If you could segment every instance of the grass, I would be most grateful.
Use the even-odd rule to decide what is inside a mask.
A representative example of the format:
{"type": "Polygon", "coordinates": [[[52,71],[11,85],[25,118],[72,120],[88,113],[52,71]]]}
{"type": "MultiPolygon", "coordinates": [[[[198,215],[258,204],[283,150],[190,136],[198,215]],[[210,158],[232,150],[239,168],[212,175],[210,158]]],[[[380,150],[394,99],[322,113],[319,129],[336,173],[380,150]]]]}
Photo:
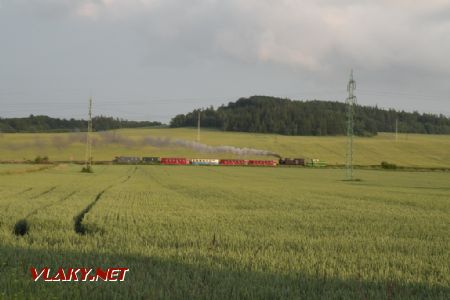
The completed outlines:
{"type": "MultiPolygon", "coordinates": [[[[338,299],[447,299],[450,294],[449,252],[450,208],[450,172],[355,171],[355,176],[362,181],[344,182],[345,171],[336,169],[145,166],[95,166],[94,173],[81,173],[79,166],[67,164],[38,172],[2,174],[0,185],[0,298],[57,298],[122,299],[128,297],[138,299],[170,298],[181,299],[191,298],[338,299]],[[55,284],[31,281],[30,267],[104,267],[123,266],[131,268],[124,283],[77,283],[55,284]],[[22,236],[12,233],[18,221],[27,225],[27,233],[22,236]],[[83,234],[76,231],[76,217],[82,215],[79,226],[83,234]]],[[[0,170],[8,169],[10,165],[1,165],[0,170]]],[[[298,138],[311,141],[315,138],[298,138]]],[[[191,132],[179,130],[179,134],[191,132]]]]}
{"type": "MultiPolygon", "coordinates": [[[[356,137],[354,143],[354,164],[359,165],[379,165],[383,161],[401,166],[418,167],[450,167],[450,135],[434,135],[400,134],[397,143],[393,134],[382,133],[375,137],[356,137]]],[[[249,147],[273,151],[285,157],[301,157],[318,158],[324,160],[329,164],[345,164],[346,137],[296,137],[271,134],[263,134],[224,132],[213,130],[202,130],[201,142],[212,146],[229,145],[240,147],[249,147]]],[[[2,161],[21,160],[33,160],[37,156],[48,156],[52,160],[84,160],[85,156],[84,137],[81,133],[53,133],[31,134],[23,134],[1,134],[0,139],[0,156],[2,161]]],[[[131,156],[163,156],[225,158],[234,156],[229,154],[219,154],[197,153],[183,148],[165,147],[159,148],[148,146],[135,146],[124,143],[107,142],[111,137],[104,133],[96,133],[93,138],[98,140],[94,146],[93,156],[94,160],[111,160],[116,156],[122,155],[131,156]]],[[[194,141],[197,135],[196,129],[182,128],[178,129],[160,128],[158,129],[123,129],[116,132],[117,136],[124,136],[135,141],[141,140],[147,136],[176,138],[194,141]]]]}

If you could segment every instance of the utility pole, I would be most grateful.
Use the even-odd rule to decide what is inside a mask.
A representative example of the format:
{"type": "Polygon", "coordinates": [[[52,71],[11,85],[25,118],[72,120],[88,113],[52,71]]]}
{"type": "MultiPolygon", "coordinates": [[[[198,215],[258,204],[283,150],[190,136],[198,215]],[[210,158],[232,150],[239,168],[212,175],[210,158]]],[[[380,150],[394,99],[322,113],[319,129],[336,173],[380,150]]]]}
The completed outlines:
{"type": "Polygon", "coordinates": [[[86,145],[85,162],[85,166],[82,171],[84,172],[88,172],[88,173],[92,172],[92,143],[91,139],[92,125],[92,98],[91,96],[89,100],[88,121],[88,125],[86,137],[86,145]]]}
{"type": "Polygon", "coordinates": [[[198,117],[197,132],[197,142],[200,142],[200,124],[201,114],[201,110],[199,110],[198,113],[198,117]]]}
{"type": "Polygon", "coordinates": [[[398,118],[396,119],[395,132],[395,139],[397,143],[398,141],[398,118]]]}
{"type": "Polygon", "coordinates": [[[353,69],[351,72],[349,82],[347,88],[348,94],[348,98],[346,99],[347,111],[347,142],[346,165],[346,174],[347,180],[353,180],[353,146],[354,124],[354,111],[356,103],[356,96],[354,95],[354,91],[356,88],[356,84],[353,78],[353,69]]]}

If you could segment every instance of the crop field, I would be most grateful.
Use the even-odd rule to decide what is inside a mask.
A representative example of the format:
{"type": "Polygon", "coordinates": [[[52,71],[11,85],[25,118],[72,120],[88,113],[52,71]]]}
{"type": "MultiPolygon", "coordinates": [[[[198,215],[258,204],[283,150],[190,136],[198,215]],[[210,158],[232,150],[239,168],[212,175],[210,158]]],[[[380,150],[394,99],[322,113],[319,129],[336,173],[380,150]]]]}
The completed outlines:
{"type": "MultiPolygon", "coordinates": [[[[437,167],[450,168],[450,135],[434,135],[400,134],[397,142],[393,134],[382,133],[374,137],[356,137],[354,143],[354,163],[360,165],[378,165],[383,161],[394,163],[401,166],[420,167],[437,167]]],[[[271,151],[279,154],[284,157],[299,157],[318,158],[325,161],[331,165],[345,163],[345,156],[347,141],[346,137],[321,137],[287,136],[272,134],[263,134],[228,132],[212,130],[202,130],[201,143],[213,146],[229,145],[239,147],[248,147],[271,151]]],[[[156,147],[143,144],[145,137],[177,139],[195,141],[197,136],[197,129],[181,128],[174,129],[166,128],[157,129],[125,129],[114,131],[100,132],[93,134],[94,142],[93,160],[111,160],[116,156],[160,156],[220,158],[238,158],[230,153],[199,153],[189,149],[177,147],[156,147]]],[[[68,161],[75,160],[85,160],[85,135],[81,133],[38,133],[8,134],[0,134],[0,161],[21,160],[32,160],[37,156],[47,156],[52,160],[68,161]]]]}
{"type": "Polygon", "coordinates": [[[450,172],[357,171],[356,176],[362,181],[344,182],[344,170],[334,169],[165,166],[95,166],[92,174],[80,173],[80,165],[61,164],[51,168],[29,171],[30,165],[0,165],[0,298],[24,299],[83,298],[122,299],[126,296],[137,299],[169,298],[174,299],[198,298],[213,299],[259,298],[326,299],[449,299],[450,293],[450,196],[450,172]],[[29,267],[129,267],[130,271],[124,282],[32,282],[29,267]],[[24,236],[14,234],[15,223],[25,219],[29,229],[24,236]]]}

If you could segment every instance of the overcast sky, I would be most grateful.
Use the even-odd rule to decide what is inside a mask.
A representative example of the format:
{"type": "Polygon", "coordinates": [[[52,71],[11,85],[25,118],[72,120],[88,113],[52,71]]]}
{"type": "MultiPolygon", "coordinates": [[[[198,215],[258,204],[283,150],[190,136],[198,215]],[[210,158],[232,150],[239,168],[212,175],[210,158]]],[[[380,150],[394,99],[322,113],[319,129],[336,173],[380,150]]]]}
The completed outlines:
{"type": "Polygon", "coordinates": [[[94,101],[94,114],[111,115],[130,119],[167,121],[176,114],[211,105],[218,106],[250,95],[268,95],[302,99],[317,99],[345,101],[348,76],[353,67],[357,88],[356,93],[359,104],[450,115],[450,1],[441,0],[166,0],[0,0],[0,117],[45,114],[60,117],[86,117],[88,97],[92,94],[94,101]]]}

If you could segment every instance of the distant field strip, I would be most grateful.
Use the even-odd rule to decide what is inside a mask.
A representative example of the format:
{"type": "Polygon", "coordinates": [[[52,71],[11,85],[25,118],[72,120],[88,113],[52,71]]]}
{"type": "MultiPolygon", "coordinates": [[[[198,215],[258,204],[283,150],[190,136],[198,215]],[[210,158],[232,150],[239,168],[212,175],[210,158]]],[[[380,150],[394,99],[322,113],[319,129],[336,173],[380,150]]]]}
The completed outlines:
{"type": "MultiPolygon", "coordinates": [[[[397,142],[393,134],[382,133],[374,137],[354,137],[354,164],[359,165],[378,165],[383,161],[409,167],[421,167],[450,168],[450,135],[442,135],[399,134],[397,142]]],[[[297,157],[318,158],[325,161],[331,165],[345,165],[347,141],[345,136],[334,137],[330,136],[321,137],[307,136],[285,136],[273,134],[265,134],[230,132],[202,129],[201,143],[214,147],[227,145],[242,148],[251,148],[265,150],[279,154],[284,157],[297,157]]],[[[206,153],[196,152],[190,149],[173,146],[167,147],[154,147],[140,143],[149,137],[156,139],[182,139],[188,141],[196,141],[197,131],[192,128],[167,129],[126,129],[114,131],[117,139],[110,140],[101,138],[112,134],[110,132],[94,133],[93,137],[99,141],[94,146],[93,151],[94,159],[100,161],[110,161],[117,156],[142,156],[206,158],[243,158],[229,153],[206,153]],[[135,143],[120,143],[122,137],[135,143]]],[[[25,159],[34,160],[36,156],[46,156],[55,161],[84,161],[85,147],[79,138],[73,138],[80,133],[40,133],[34,134],[25,133],[21,134],[3,134],[0,146],[0,156],[2,161],[21,160],[25,159]],[[62,146],[55,141],[68,141],[62,146]],[[34,143],[37,139],[39,144],[34,143]]],[[[0,172],[13,172],[4,169],[9,165],[0,165],[0,172]]],[[[262,156],[248,156],[247,158],[270,158],[262,156]]]]}
{"type": "Polygon", "coordinates": [[[46,170],[52,168],[56,167],[57,165],[52,164],[50,165],[49,165],[30,167],[29,166],[25,168],[24,165],[20,165],[21,168],[17,168],[17,167],[6,170],[4,170],[0,171],[0,175],[14,175],[26,173],[37,172],[46,170]]]}

